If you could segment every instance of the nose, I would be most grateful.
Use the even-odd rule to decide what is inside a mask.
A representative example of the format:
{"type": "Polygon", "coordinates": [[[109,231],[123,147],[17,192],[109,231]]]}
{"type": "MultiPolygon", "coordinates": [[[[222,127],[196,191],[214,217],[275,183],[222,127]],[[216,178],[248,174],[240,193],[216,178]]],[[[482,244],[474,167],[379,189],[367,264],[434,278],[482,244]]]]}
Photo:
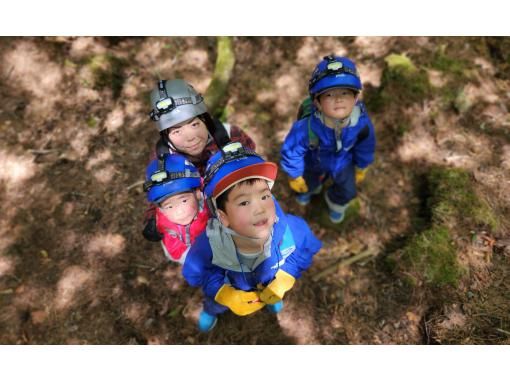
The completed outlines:
{"type": "Polygon", "coordinates": [[[263,205],[263,202],[259,201],[256,201],[254,207],[254,215],[259,216],[265,214],[265,210],[266,211],[263,205]]]}
{"type": "Polygon", "coordinates": [[[193,129],[189,126],[186,126],[182,129],[184,129],[184,136],[187,141],[190,142],[196,139],[196,134],[193,129]]]}

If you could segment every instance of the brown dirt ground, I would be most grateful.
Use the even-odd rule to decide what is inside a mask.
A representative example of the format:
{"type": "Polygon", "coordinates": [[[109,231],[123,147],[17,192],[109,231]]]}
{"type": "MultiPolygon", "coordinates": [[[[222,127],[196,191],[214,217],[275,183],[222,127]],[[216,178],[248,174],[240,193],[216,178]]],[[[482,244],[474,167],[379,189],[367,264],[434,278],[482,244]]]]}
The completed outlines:
{"type": "MultiPolygon", "coordinates": [[[[256,140],[259,152],[275,162],[282,141],[306,92],[307,79],[317,59],[331,52],[348,55],[358,62],[367,97],[379,88],[385,55],[405,52],[416,64],[426,66],[438,48],[471,63],[471,73],[463,88],[471,107],[463,113],[445,105],[439,97],[430,97],[405,108],[393,103],[383,111],[370,112],[378,135],[377,160],[361,187],[359,217],[340,230],[322,227],[319,199],[307,211],[293,203],[284,175],[280,174],[275,193],[281,204],[290,212],[306,217],[325,245],[312,266],[286,298],[286,308],[278,317],[262,311],[244,319],[226,313],[211,334],[197,334],[196,323],[201,297],[200,290],[187,287],[177,266],[165,262],[159,245],[145,241],[140,233],[145,202],[140,187],[129,187],[141,179],[157,134],[148,117],[148,94],[159,74],[163,78],[184,77],[204,93],[211,79],[216,55],[215,38],[0,38],[0,46],[0,288],[0,344],[290,344],[509,343],[509,288],[510,255],[507,244],[488,250],[465,243],[465,252],[485,257],[458,291],[436,300],[426,290],[407,288],[384,267],[384,256],[403,245],[423,202],[417,180],[427,167],[435,164],[465,168],[475,175],[478,189],[507,222],[510,208],[510,160],[508,56],[508,41],[477,38],[403,38],[385,37],[341,38],[234,38],[236,64],[229,89],[229,122],[245,129],[256,140]],[[341,269],[317,282],[311,277],[340,257],[360,251],[367,245],[379,248],[379,257],[341,269]],[[403,119],[407,123],[405,134],[400,130],[403,119]]],[[[439,88],[454,84],[455,79],[440,71],[429,69],[429,80],[439,88]]],[[[499,242],[509,237],[507,226],[494,236],[499,242]]]]}

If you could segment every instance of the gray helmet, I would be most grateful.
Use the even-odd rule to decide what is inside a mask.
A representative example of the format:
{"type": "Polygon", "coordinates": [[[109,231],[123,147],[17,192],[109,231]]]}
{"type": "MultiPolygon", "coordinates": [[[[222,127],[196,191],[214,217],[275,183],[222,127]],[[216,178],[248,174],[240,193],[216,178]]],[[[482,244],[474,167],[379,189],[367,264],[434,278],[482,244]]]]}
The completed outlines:
{"type": "Polygon", "coordinates": [[[203,97],[190,85],[182,79],[167,80],[160,80],[156,88],[151,91],[150,98],[152,109],[149,115],[152,120],[157,122],[157,127],[160,132],[180,123],[207,112],[203,97]]]}

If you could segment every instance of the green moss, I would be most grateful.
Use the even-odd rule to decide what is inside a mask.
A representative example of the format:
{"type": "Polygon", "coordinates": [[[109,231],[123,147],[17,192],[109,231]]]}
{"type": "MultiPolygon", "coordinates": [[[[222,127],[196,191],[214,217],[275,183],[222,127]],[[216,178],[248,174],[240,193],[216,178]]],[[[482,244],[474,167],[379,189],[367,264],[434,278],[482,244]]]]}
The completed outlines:
{"type": "Polygon", "coordinates": [[[478,197],[474,190],[471,177],[467,172],[461,169],[453,168],[441,168],[437,167],[432,169],[428,176],[430,189],[432,196],[428,199],[428,204],[431,210],[432,222],[439,224],[456,224],[458,223],[482,226],[487,226],[494,230],[498,229],[500,225],[499,219],[484,200],[478,197]]]}
{"type": "Polygon", "coordinates": [[[431,86],[428,80],[428,76],[426,72],[416,67],[412,61],[407,56],[403,55],[391,54],[385,58],[386,66],[383,72],[381,82],[381,86],[378,92],[367,96],[367,106],[376,111],[384,110],[383,108],[392,104],[397,104],[402,107],[408,106],[414,103],[422,100],[429,96],[432,92],[431,86]]]}
{"type": "Polygon", "coordinates": [[[400,55],[396,54],[391,54],[384,58],[388,68],[393,71],[399,71],[411,74],[417,71],[416,67],[410,59],[404,54],[400,55]]]}
{"type": "Polygon", "coordinates": [[[469,66],[468,62],[460,59],[451,57],[446,54],[446,45],[441,45],[441,47],[436,51],[430,64],[431,68],[447,73],[453,74],[455,76],[459,78],[466,76],[466,71],[469,66]]]}
{"type": "MultiPolygon", "coordinates": [[[[426,283],[436,286],[451,285],[456,285],[464,272],[457,262],[456,248],[447,227],[443,226],[435,225],[412,238],[408,245],[404,248],[403,257],[407,264],[411,266],[412,272],[423,278],[426,283]]],[[[414,276],[408,274],[408,278],[412,279],[414,276]]]]}
{"type": "Polygon", "coordinates": [[[222,112],[221,105],[226,102],[226,96],[228,85],[233,69],[235,62],[235,56],[232,45],[232,41],[230,37],[217,37],[217,57],[213,77],[210,84],[205,93],[205,101],[210,112],[216,116],[219,116],[222,112]]]}
{"type": "Polygon", "coordinates": [[[89,127],[92,128],[96,127],[97,123],[97,119],[93,116],[92,116],[88,118],[86,122],[89,127]]]}
{"type": "Polygon", "coordinates": [[[401,249],[392,254],[388,255],[386,264],[398,272],[405,283],[411,286],[418,285],[420,281],[433,286],[456,285],[461,277],[468,273],[457,261],[457,248],[454,243],[453,236],[467,235],[467,231],[481,227],[496,230],[500,227],[499,219],[482,197],[478,197],[469,173],[461,169],[454,168],[434,167],[427,173],[425,182],[426,186],[424,208],[426,212],[420,220],[420,225],[414,224],[414,231],[418,231],[405,244],[401,249]]]}
{"type": "Polygon", "coordinates": [[[125,60],[108,53],[94,56],[87,62],[94,76],[94,88],[100,90],[104,88],[109,88],[112,90],[112,94],[115,99],[119,98],[125,80],[125,76],[123,70],[126,64],[125,60]]]}

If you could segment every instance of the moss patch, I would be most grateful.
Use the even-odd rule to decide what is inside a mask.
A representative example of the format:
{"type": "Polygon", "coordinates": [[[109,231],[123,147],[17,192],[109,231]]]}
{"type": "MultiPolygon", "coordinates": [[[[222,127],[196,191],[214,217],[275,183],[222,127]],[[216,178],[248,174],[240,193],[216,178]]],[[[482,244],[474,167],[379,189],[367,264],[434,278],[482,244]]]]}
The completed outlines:
{"type": "Polygon", "coordinates": [[[427,190],[427,198],[425,202],[427,213],[426,221],[421,219],[419,228],[423,230],[414,234],[402,248],[387,257],[386,264],[401,274],[408,284],[414,286],[422,282],[433,287],[441,287],[447,285],[455,286],[466,272],[457,261],[457,249],[454,238],[460,234],[467,234],[469,230],[478,227],[497,229],[500,225],[498,218],[484,200],[478,197],[475,191],[470,174],[463,170],[454,168],[434,167],[426,174],[427,190]]]}
{"type": "Polygon", "coordinates": [[[232,45],[232,41],[230,37],[217,37],[217,57],[212,80],[205,94],[205,101],[211,113],[216,116],[221,116],[224,109],[220,107],[226,102],[226,96],[228,85],[233,69],[235,62],[235,55],[232,45]]]}
{"type": "Polygon", "coordinates": [[[111,88],[113,97],[116,99],[120,96],[125,79],[124,68],[126,64],[125,60],[117,57],[111,54],[101,54],[93,57],[89,60],[88,64],[94,76],[94,88],[100,90],[104,88],[111,88]]]}
{"type": "Polygon", "coordinates": [[[500,227],[500,221],[485,201],[477,196],[473,186],[470,174],[463,170],[454,168],[433,168],[428,176],[432,196],[427,200],[432,213],[432,222],[438,224],[460,224],[472,226],[474,225],[486,227],[496,230],[500,227]]]}
{"type": "Polygon", "coordinates": [[[412,273],[418,274],[427,284],[431,284],[435,286],[452,285],[456,285],[463,272],[457,261],[456,249],[448,228],[444,226],[434,225],[432,227],[413,237],[403,250],[403,257],[407,265],[409,265],[412,273]]]}
{"type": "Polygon", "coordinates": [[[467,61],[457,58],[453,58],[446,54],[446,45],[441,45],[434,55],[430,65],[431,68],[447,73],[451,74],[458,78],[462,78],[466,76],[466,70],[470,67],[467,61]]]}
{"type": "Polygon", "coordinates": [[[413,62],[406,55],[391,54],[385,58],[386,66],[383,72],[379,91],[367,95],[366,103],[369,108],[377,112],[383,110],[383,108],[392,104],[398,104],[404,107],[424,99],[430,95],[432,91],[427,74],[424,70],[417,68],[413,62]]]}

